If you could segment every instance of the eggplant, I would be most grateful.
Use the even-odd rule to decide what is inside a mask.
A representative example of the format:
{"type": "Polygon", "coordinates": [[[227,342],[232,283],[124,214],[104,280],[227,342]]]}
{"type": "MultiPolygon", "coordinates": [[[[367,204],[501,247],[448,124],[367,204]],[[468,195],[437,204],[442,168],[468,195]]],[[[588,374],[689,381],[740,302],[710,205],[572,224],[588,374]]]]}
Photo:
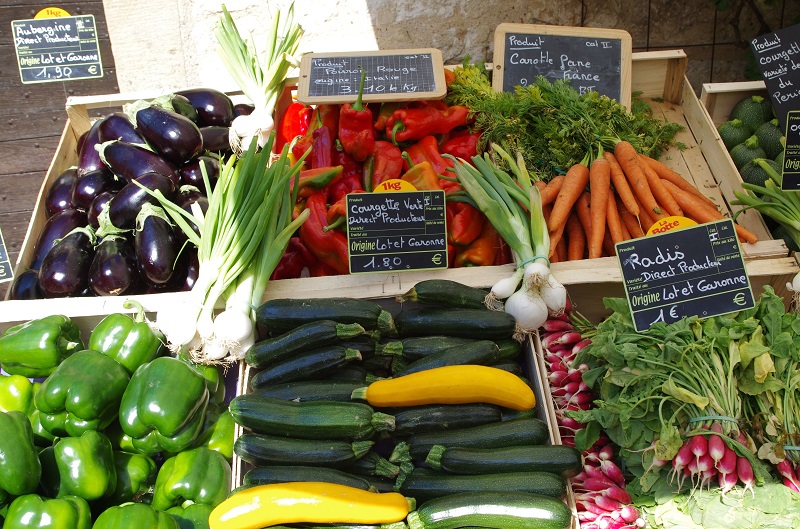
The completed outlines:
{"type": "Polygon", "coordinates": [[[28,300],[43,299],[44,296],[39,286],[38,277],[38,270],[30,269],[16,276],[9,290],[9,299],[14,300],[28,300]]]}
{"type": "Polygon", "coordinates": [[[174,228],[163,209],[159,206],[149,204],[143,207],[136,220],[136,229],[134,239],[135,254],[139,272],[141,277],[145,283],[155,288],[168,286],[175,272],[175,264],[181,248],[181,243],[174,228]]]}
{"type": "Polygon", "coordinates": [[[86,226],[87,224],[87,217],[85,213],[76,209],[69,209],[57,213],[48,219],[42,229],[35,244],[33,257],[29,267],[32,269],[39,269],[45,257],[58,240],[61,239],[76,228],[86,226]]]}
{"type": "Polygon", "coordinates": [[[230,127],[220,126],[207,126],[199,129],[203,139],[203,149],[207,151],[218,153],[229,154],[231,151],[229,136],[230,127]]]}
{"type": "Polygon", "coordinates": [[[186,97],[197,111],[199,117],[198,122],[198,126],[229,126],[235,116],[233,103],[229,97],[223,92],[209,88],[196,88],[176,92],[176,94],[186,97]]]}
{"type": "Polygon", "coordinates": [[[255,110],[255,106],[253,104],[245,103],[241,103],[234,105],[234,113],[235,117],[242,115],[249,115],[255,110]]]}
{"type": "Polygon", "coordinates": [[[114,174],[126,182],[130,182],[148,173],[159,173],[170,178],[176,186],[179,185],[179,178],[175,166],[158,154],[146,148],[130,143],[117,140],[103,143],[100,148],[100,154],[103,160],[114,174]]]}
{"type": "Polygon", "coordinates": [[[38,278],[40,287],[45,297],[49,298],[78,296],[84,294],[88,286],[88,274],[95,253],[94,244],[96,239],[92,230],[86,227],[81,227],[73,230],[55,244],[46,255],[39,269],[38,278]]]}
{"type": "Polygon", "coordinates": [[[86,212],[88,225],[96,229],[99,228],[99,215],[106,206],[106,204],[116,195],[114,193],[106,191],[97,195],[90,205],[86,212]]]}
{"type": "MultiPolygon", "coordinates": [[[[193,215],[195,214],[192,208],[192,204],[197,204],[204,215],[207,212],[209,205],[208,199],[200,190],[193,186],[182,186],[177,194],[174,203],[189,213],[193,215]]],[[[188,223],[199,237],[201,234],[199,227],[195,224],[187,219],[188,223]]]]}
{"type": "Polygon", "coordinates": [[[206,188],[200,165],[204,163],[207,176],[212,189],[213,189],[219,175],[219,171],[220,163],[217,157],[205,155],[201,155],[178,169],[178,173],[180,177],[181,184],[193,186],[197,188],[206,195],[210,192],[206,188]]]}
{"type": "Polygon", "coordinates": [[[88,211],[92,201],[99,195],[104,192],[115,192],[119,190],[124,186],[124,182],[118,178],[108,170],[96,171],[79,176],[73,189],[72,200],[73,205],[78,209],[84,211],[88,211]]]}
{"type": "Polygon", "coordinates": [[[129,143],[145,145],[147,143],[143,136],[139,133],[128,117],[124,112],[115,112],[108,115],[102,119],[99,125],[99,138],[101,143],[109,141],[117,140],[129,143]]]}
{"type": "Polygon", "coordinates": [[[203,148],[203,137],[197,125],[188,118],[176,112],[154,105],[138,110],[135,115],[137,128],[148,143],[156,151],[165,159],[173,164],[180,165],[199,155],[203,148]]]}
{"type": "Polygon", "coordinates": [[[171,94],[170,102],[175,112],[186,117],[196,124],[199,120],[199,116],[197,110],[185,96],[177,94],[171,94]]]}
{"type": "Polygon", "coordinates": [[[97,246],[96,251],[89,270],[88,279],[89,285],[93,292],[100,296],[137,294],[141,292],[143,287],[138,271],[133,244],[130,238],[122,235],[110,235],[103,238],[97,246]]]}
{"type": "Polygon", "coordinates": [[[75,209],[73,202],[73,190],[77,181],[77,167],[70,167],[61,173],[51,184],[46,194],[44,201],[45,211],[48,218],[61,211],[69,209],[75,209]]]}
{"type": "Polygon", "coordinates": [[[99,137],[99,128],[102,120],[98,120],[90,128],[81,144],[80,150],[78,152],[77,175],[80,177],[91,172],[102,171],[109,172],[108,168],[101,158],[96,146],[101,144],[99,137]]]}
{"type": "Polygon", "coordinates": [[[175,187],[169,178],[159,173],[148,173],[127,184],[115,195],[108,201],[107,205],[101,212],[98,219],[99,225],[97,232],[99,236],[103,237],[110,234],[135,228],[137,216],[145,204],[154,204],[158,200],[148,193],[143,187],[152,191],[159,190],[166,198],[171,199],[175,191],[175,187]]]}
{"type": "Polygon", "coordinates": [[[199,265],[198,250],[196,246],[192,245],[187,245],[182,253],[180,261],[181,265],[180,270],[184,272],[181,283],[176,288],[177,291],[191,291],[199,274],[199,265]]]}

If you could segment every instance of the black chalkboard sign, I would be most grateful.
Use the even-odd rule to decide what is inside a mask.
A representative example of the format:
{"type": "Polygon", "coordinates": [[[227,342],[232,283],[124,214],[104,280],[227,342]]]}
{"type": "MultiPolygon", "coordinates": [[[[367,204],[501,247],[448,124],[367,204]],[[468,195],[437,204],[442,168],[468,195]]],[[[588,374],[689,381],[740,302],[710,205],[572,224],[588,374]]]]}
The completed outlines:
{"type": "Polygon", "coordinates": [[[40,83],[104,77],[94,17],[93,14],[67,17],[43,18],[12,21],[12,37],[14,42],[22,84],[40,83]]]}
{"type": "Polygon", "coordinates": [[[394,101],[440,99],[447,94],[441,52],[435,49],[408,49],[400,50],[305,54],[301,60],[297,99],[304,104],[325,103],[343,103],[356,101],[362,75],[362,67],[366,72],[363,101],[394,101]]]}
{"type": "Polygon", "coordinates": [[[617,243],[616,250],[622,273],[624,285],[636,330],[642,331],[659,322],[671,323],[687,316],[709,317],[754,307],[754,300],[733,222],[727,219],[710,223],[617,243]]]}
{"type": "Polygon", "coordinates": [[[759,36],[750,41],[750,46],[764,79],[767,90],[770,96],[782,129],[785,125],[788,110],[800,108],[800,24],[768,34],[759,36]]]}
{"type": "Polygon", "coordinates": [[[0,231],[0,283],[11,281],[14,277],[12,264],[11,264],[2,233],[0,231]]]}
{"type": "Polygon", "coordinates": [[[800,110],[790,110],[787,114],[785,132],[786,143],[785,146],[781,189],[790,190],[796,191],[800,190],[800,110]]]}
{"type": "Polygon", "coordinates": [[[447,268],[447,238],[445,214],[445,195],[443,191],[412,191],[408,192],[358,193],[347,194],[347,227],[350,267],[350,273],[379,272],[447,268]]]}
{"type": "Polygon", "coordinates": [[[570,85],[581,93],[593,91],[616,100],[629,108],[631,95],[631,35],[623,30],[524,24],[500,24],[495,31],[493,65],[493,86],[499,91],[514,91],[516,86],[525,86],[533,83],[541,75],[552,82],[561,79],[569,81],[570,85]]]}

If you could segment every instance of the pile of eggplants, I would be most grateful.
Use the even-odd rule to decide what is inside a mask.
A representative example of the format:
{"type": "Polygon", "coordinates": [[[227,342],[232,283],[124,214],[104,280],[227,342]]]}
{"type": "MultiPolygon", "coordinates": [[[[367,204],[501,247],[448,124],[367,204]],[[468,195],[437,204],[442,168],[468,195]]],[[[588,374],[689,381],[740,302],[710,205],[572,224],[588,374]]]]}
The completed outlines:
{"type": "Polygon", "coordinates": [[[77,165],[66,170],[55,179],[46,193],[44,204],[47,220],[35,244],[33,257],[27,271],[17,276],[10,290],[10,299],[36,299],[60,297],[127,295],[190,290],[197,275],[197,250],[170,220],[155,198],[143,189],[157,190],[189,212],[194,204],[202,210],[208,208],[207,192],[201,167],[205,170],[212,188],[218,176],[220,161],[231,155],[227,141],[229,124],[237,116],[253,109],[247,105],[235,105],[225,93],[209,88],[198,88],[178,92],[149,101],[141,101],[98,119],[77,143],[77,165]]]}

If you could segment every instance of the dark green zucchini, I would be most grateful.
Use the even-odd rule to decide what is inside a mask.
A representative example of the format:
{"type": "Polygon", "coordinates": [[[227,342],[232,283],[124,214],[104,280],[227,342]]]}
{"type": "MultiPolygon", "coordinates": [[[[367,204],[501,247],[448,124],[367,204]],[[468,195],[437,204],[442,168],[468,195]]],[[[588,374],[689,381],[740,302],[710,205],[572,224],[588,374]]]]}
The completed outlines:
{"type": "MultiPolygon", "coordinates": [[[[408,529],[404,521],[397,522],[377,525],[353,524],[342,524],[344,523],[316,525],[312,523],[308,523],[289,525],[278,525],[270,526],[269,529],[408,529]]],[[[392,488],[390,487],[385,490],[380,490],[373,486],[373,490],[380,492],[391,492],[392,488]]],[[[384,484],[378,484],[382,486],[384,484]]]]}
{"type": "Polygon", "coordinates": [[[401,485],[400,492],[409,497],[413,497],[420,503],[450,494],[465,492],[496,491],[508,491],[529,492],[562,499],[566,494],[566,481],[564,477],[555,473],[537,471],[496,473],[476,475],[459,475],[423,468],[415,468],[401,485]]]}
{"type": "Polygon", "coordinates": [[[339,484],[366,490],[371,490],[371,483],[362,477],[338,469],[325,467],[300,465],[270,465],[254,467],[247,472],[243,479],[245,485],[259,485],[292,482],[322,482],[339,484]]]}
{"type": "Polygon", "coordinates": [[[448,447],[441,445],[433,445],[424,463],[432,468],[458,474],[484,474],[494,472],[535,471],[551,472],[568,476],[577,474],[582,467],[582,455],[577,449],[564,445],[543,445],[513,446],[494,448],[476,448],[448,447]]]}
{"type": "Polygon", "coordinates": [[[361,354],[356,350],[334,345],[315,349],[299,355],[268,366],[251,377],[250,384],[251,388],[255,390],[277,383],[320,378],[348,363],[361,360],[361,354]]]}
{"type": "Polygon", "coordinates": [[[451,347],[467,344],[475,340],[473,338],[465,338],[449,336],[433,335],[429,336],[410,336],[396,342],[400,344],[402,357],[412,361],[451,347]]]}
{"type": "Polygon", "coordinates": [[[350,362],[340,366],[328,373],[323,380],[338,381],[344,381],[355,382],[360,381],[366,383],[369,373],[362,363],[358,362],[350,362]]]}
{"type": "Polygon", "coordinates": [[[402,376],[439,367],[468,364],[487,365],[496,361],[500,355],[500,350],[496,343],[490,340],[476,340],[467,344],[451,347],[424,357],[409,364],[399,371],[393,372],[393,376],[402,376]]]}
{"type": "Polygon", "coordinates": [[[495,341],[500,349],[500,359],[511,360],[517,359],[522,352],[522,344],[518,341],[512,338],[507,338],[495,341]]]}
{"type": "Polygon", "coordinates": [[[523,377],[524,375],[522,368],[518,362],[512,361],[505,360],[491,364],[491,367],[493,367],[507,371],[518,376],[523,377]]]}
{"type": "Polygon", "coordinates": [[[268,338],[257,342],[246,351],[245,362],[253,368],[260,369],[275,363],[298,355],[306,351],[319,348],[324,346],[336,344],[342,340],[355,337],[364,333],[364,328],[358,324],[344,324],[329,320],[317,320],[299,326],[275,337],[268,338]]]}
{"type": "Polygon", "coordinates": [[[399,467],[371,449],[370,451],[347,467],[346,470],[354,474],[365,476],[377,476],[389,478],[396,478],[400,471],[399,467]]]}
{"type": "Polygon", "coordinates": [[[402,437],[428,431],[454,429],[500,421],[502,416],[501,408],[492,404],[480,403],[472,404],[438,404],[394,409],[395,425],[393,436],[402,437]]]}
{"type": "Polygon", "coordinates": [[[374,441],[356,441],[352,442],[335,440],[317,440],[295,439],[260,434],[246,433],[239,436],[234,443],[234,453],[243,460],[255,466],[278,465],[291,465],[324,466],[334,468],[341,468],[350,465],[369,451],[374,444],[374,441]]]}
{"type": "Polygon", "coordinates": [[[338,401],[347,402],[351,401],[352,390],[365,386],[363,377],[357,380],[335,380],[331,379],[296,381],[270,385],[251,393],[254,394],[279,399],[299,402],[310,401],[338,401]]]}
{"type": "Polygon", "coordinates": [[[274,299],[266,301],[256,309],[255,314],[257,323],[263,326],[271,334],[281,334],[308,322],[327,319],[342,323],[357,323],[369,331],[376,330],[385,335],[391,334],[394,330],[392,315],[376,303],[368,300],[349,298],[320,298],[316,299],[274,299]]]}
{"type": "Polygon", "coordinates": [[[347,439],[352,440],[369,439],[378,432],[391,431],[394,427],[394,418],[390,415],[375,411],[367,404],[359,402],[317,401],[294,402],[250,393],[235,397],[229,404],[229,409],[236,423],[254,432],[287,437],[309,439],[347,439]]]}
{"type": "Polygon", "coordinates": [[[378,355],[366,359],[362,362],[368,372],[381,374],[381,376],[390,376],[392,373],[392,368],[394,357],[378,355]]]}
{"type": "Polygon", "coordinates": [[[453,308],[469,308],[486,310],[485,299],[488,292],[482,289],[469,286],[459,282],[445,279],[431,279],[418,282],[415,286],[402,295],[397,297],[396,301],[400,303],[408,301],[453,308]]]}
{"type": "Polygon", "coordinates": [[[436,307],[421,307],[401,311],[394,319],[398,334],[402,338],[413,336],[426,336],[439,335],[496,340],[508,338],[513,336],[516,323],[514,317],[504,311],[473,309],[456,309],[436,307]]]}
{"type": "Polygon", "coordinates": [[[570,510],[564,502],[552,497],[526,492],[503,491],[499,492],[480,491],[482,492],[463,492],[429,500],[410,512],[407,519],[409,529],[453,529],[467,527],[483,527],[495,529],[565,529],[572,524],[572,516],[570,510]]]}
{"type": "Polygon", "coordinates": [[[489,423],[481,425],[442,431],[423,432],[409,437],[406,442],[409,446],[412,459],[416,461],[423,461],[434,445],[445,445],[449,447],[482,448],[495,448],[507,446],[514,446],[537,445],[545,443],[549,437],[549,432],[547,424],[537,418],[525,418],[516,420],[489,423]]]}
{"type": "MultiPolygon", "coordinates": [[[[358,350],[364,359],[369,358],[377,354],[382,354],[378,347],[378,340],[371,334],[375,331],[371,331],[370,333],[344,340],[339,342],[338,345],[358,350]]],[[[389,349],[386,354],[391,354],[391,349],[389,349]]]]}

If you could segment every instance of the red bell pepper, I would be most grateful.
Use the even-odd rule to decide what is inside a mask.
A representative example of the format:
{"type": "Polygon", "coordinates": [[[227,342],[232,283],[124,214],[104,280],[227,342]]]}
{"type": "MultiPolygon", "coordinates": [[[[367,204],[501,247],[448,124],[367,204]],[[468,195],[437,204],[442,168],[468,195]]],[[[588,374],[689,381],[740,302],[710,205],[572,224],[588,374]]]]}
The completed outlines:
{"type": "Polygon", "coordinates": [[[361,83],[356,101],[352,104],[348,103],[341,105],[340,110],[338,137],[344,150],[357,161],[362,162],[373,152],[375,139],[375,132],[373,128],[373,120],[372,111],[362,101],[366,71],[362,69],[361,83]]]}
{"type": "Polygon", "coordinates": [[[485,221],[485,217],[479,210],[468,203],[464,202],[459,202],[447,201],[446,203],[448,242],[461,247],[467,246],[473,242],[481,233],[485,221]]]}
{"type": "Polygon", "coordinates": [[[310,107],[298,102],[293,102],[288,106],[284,112],[276,134],[276,138],[275,147],[277,152],[280,152],[285,144],[292,141],[298,136],[304,135],[308,129],[312,111],[310,107]]]}
{"type": "Polygon", "coordinates": [[[458,127],[465,126],[469,123],[469,109],[464,106],[456,105],[450,106],[445,109],[438,108],[434,103],[419,107],[399,109],[394,112],[387,122],[385,133],[394,143],[420,139],[426,136],[434,134],[445,134],[458,127]]]}
{"type": "Polygon", "coordinates": [[[499,234],[490,222],[484,222],[480,236],[476,239],[464,250],[457,255],[454,262],[454,267],[481,266],[487,266],[494,265],[498,251],[500,250],[502,240],[499,234]]]}
{"type": "Polygon", "coordinates": [[[344,167],[341,178],[329,185],[326,191],[329,204],[337,201],[342,197],[351,192],[363,190],[362,183],[363,164],[355,160],[343,150],[334,149],[334,161],[340,164],[344,167]]]}
{"type": "Polygon", "coordinates": [[[307,248],[300,237],[296,236],[290,239],[286,249],[269,279],[274,280],[298,278],[302,275],[304,269],[314,266],[316,262],[316,258],[307,248]]]}
{"type": "Polygon", "coordinates": [[[394,111],[405,107],[405,103],[401,102],[383,102],[380,106],[373,125],[375,131],[383,133],[385,130],[387,121],[390,118],[394,111]]]}
{"type": "Polygon", "coordinates": [[[457,158],[460,158],[470,163],[473,156],[477,155],[477,148],[480,138],[480,133],[471,133],[467,132],[458,135],[454,135],[440,146],[440,152],[443,154],[449,154],[457,158]]]}
{"type": "Polygon", "coordinates": [[[343,168],[342,164],[337,166],[319,167],[311,169],[302,170],[298,177],[292,178],[291,184],[291,190],[294,191],[295,182],[299,178],[298,183],[299,187],[297,196],[300,198],[306,198],[315,192],[323,189],[338,179],[342,174],[343,168]]]}
{"type": "Polygon", "coordinates": [[[363,186],[366,191],[373,191],[382,183],[391,179],[399,179],[404,171],[404,162],[400,148],[388,141],[379,140],[375,142],[374,154],[365,161],[363,175],[363,186]]]}
{"type": "Polygon", "coordinates": [[[424,161],[414,165],[405,173],[400,178],[410,183],[414,186],[416,190],[442,190],[439,178],[430,162],[424,161]]]}
{"type": "Polygon", "coordinates": [[[311,195],[306,202],[306,207],[310,212],[309,216],[299,229],[299,234],[306,246],[318,260],[336,274],[345,274],[349,273],[348,243],[345,235],[338,229],[323,231],[327,224],[327,207],[325,194],[321,191],[311,195]]]}
{"type": "Polygon", "coordinates": [[[403,159],[406,161],[405,168],[407,170],[413,165],[425,161],[430,162],[437,174],[443,175],[454,174],[447,171],[448,167],[453,167],[452,163],[442,157],[439,148],[436,137],[431,134],[420,139],[415,143],[406,148],[404,152],[409,156],[403,159]]]}
{"type": "Polygon", "coordinates": [[[331,129],[323,125],[315,130],[312,134],[312,151],[307,159],[311,168],[330,167],[333,163],[333,137],[331,129]]]}
{"type": "MultiPolygon", "coordinates": [[[[313,109],[309,123],[308,128],[305,133],[292,147],[292,153],[297,160],[309,149],[313,147],[313,134],[315,130],[323,126],[327,126],[329,130],[334,132],[338,130],[339,109],[338,105],[332,104],[322,104],[313,109]]],[[[310,165],[308,161],[306,165],[310,165]]]]}

